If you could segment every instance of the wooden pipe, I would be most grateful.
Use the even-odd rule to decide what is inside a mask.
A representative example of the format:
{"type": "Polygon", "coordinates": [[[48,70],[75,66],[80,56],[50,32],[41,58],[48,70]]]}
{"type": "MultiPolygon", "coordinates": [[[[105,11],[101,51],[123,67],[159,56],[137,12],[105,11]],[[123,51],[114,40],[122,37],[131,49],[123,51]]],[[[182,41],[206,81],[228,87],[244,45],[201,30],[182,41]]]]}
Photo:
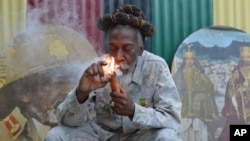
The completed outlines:
{"type": "Polygon", "coordinates": [[[110,83],[110,84],[112,91],[120,92],[120,85],[118,81],[115,73],[111,76],[110,83]]]}

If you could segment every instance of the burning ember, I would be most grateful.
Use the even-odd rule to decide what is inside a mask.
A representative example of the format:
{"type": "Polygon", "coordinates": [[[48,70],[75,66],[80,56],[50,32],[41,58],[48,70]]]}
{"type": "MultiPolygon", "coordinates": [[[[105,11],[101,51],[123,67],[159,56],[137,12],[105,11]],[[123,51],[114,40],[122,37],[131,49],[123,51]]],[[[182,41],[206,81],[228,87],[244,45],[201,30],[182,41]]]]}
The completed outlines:
{"type": "Polygon", "coordinates": [[[108,64],[104,66],[103,65],[104,74],[107,75],[113,75],[115,72],[115,64],[114,57],[110,56],[109,56],[103,60],[108,64]]]}
{"type": "Polygon", "coordinates": [[[118,91],[119,93],[120,89],[120,86],[116,76],[117,76],[117,74],[119,71],[118,67],[115,64],[115,62],[114,57],[110,56],[104,59],[106,60],[103,60],[107,62],[107,65],[103,67],[104,72],[105,76],[107,75],[111,75],[110,84],[112,91],[118,91]]]}

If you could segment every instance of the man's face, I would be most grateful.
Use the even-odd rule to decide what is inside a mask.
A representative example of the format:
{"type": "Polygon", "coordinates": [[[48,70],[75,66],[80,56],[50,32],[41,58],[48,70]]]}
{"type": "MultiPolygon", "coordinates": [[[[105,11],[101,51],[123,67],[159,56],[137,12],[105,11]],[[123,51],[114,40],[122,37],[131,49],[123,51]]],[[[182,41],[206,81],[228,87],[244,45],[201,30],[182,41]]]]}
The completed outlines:
{"type": "Polygon", "coordinates": [[[134,65],[138,55],[141,55],[143,51],[143,45],[138,43],[137,31],[134,29],[130,27],[117,27],[110,31],[108,41],[109,54],[115,58],[116,65],[117,64],[121,66],[120,70],[125,71],[127,70],[134,65]]]}
{"type": "Polygon", "coordinates": [[[192,57],[186,57],[185,60],[186,67],[193,67],[194,63],[194,58],[192,57]]]}

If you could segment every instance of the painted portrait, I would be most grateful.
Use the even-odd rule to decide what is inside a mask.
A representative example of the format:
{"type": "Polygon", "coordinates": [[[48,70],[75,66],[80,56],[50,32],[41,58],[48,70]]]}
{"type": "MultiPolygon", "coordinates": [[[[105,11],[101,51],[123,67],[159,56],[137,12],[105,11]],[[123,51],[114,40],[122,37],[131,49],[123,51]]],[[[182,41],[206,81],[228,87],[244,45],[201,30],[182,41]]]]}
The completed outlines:
{"type": "Polygon", "coordinates": [[[243,31],[235,28],[222,26],[212,26],[210,27],[203,28],[193,33],[182,42],[175,53],[172,65],[172,74],[178,90],[182,103],[182,117],[181,126],[178,131],[179,134],[184,141],[228,141],[230,136],[229,133],[229,124],[249,124],[250,92],[249,86],[250,78],[250,35],[243,31]]]}
{"type": "Polygon", "coordinates": [[[10,141],[42,141],[48,130],[58,124],[56,117],[56,107],[62,102],[69,92],[72,89],[78,84],[81,74],[93,58],[98,57],[94,49],[87,39],[74,30],[63,26],[53,25],[40,25],[42,26],[31,27],[22,31],[15,36],[10,46],[6,57],[0,58],[1,63],[0,67],[0,123],[0,136],[1,140],[10,141]]]}

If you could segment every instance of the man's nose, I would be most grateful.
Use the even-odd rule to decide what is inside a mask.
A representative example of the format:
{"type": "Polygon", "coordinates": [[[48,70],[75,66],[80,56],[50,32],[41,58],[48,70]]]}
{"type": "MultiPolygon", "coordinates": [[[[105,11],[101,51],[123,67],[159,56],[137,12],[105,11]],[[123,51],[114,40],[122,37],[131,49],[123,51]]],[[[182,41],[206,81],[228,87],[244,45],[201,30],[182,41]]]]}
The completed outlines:
{"type": "Polygon", "coordinates": [[[119,49],[119,51],[118,49],[115,57],[116,61],[119,61],[117,62],[122,61],[125,59],[124,55],[124,51],[123,53],[122,49],[119,49]]]}

